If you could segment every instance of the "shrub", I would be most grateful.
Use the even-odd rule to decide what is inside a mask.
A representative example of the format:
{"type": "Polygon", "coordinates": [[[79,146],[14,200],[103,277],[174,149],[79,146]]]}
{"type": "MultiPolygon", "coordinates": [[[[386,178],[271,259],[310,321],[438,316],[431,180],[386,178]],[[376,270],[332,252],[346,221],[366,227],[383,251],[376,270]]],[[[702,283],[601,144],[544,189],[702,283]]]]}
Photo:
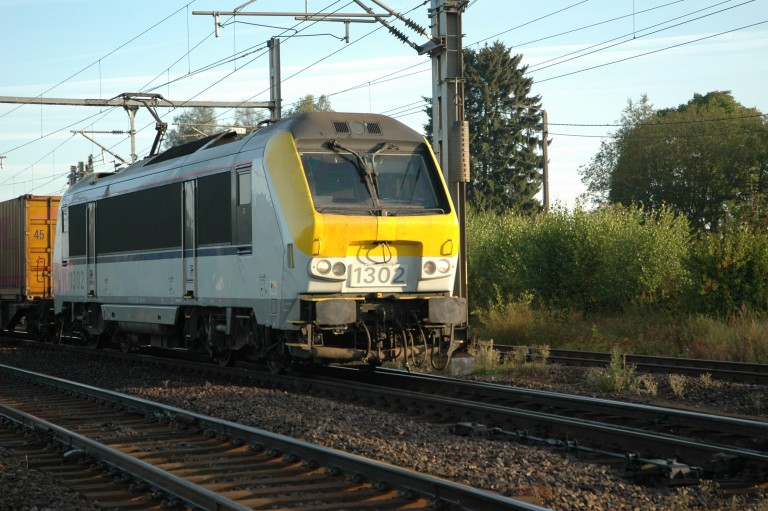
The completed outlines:
{"type": "Polygon", "coordinates": [[[685,276],[684,260],[687,254],[688,228],[686,221],[675,216],[666,209],[649,216],[640,209],[617,206],[589,212],[577,208],[573,213],[557,207],[548,214],[535,217],[524,217],[512,215],[499,216],[489,213],[473,213],[468,216],[468,273],[470,281],[470,301],[473,307],[503,306],[517,296],[533,296],[532,303],[548,307],[594,312],[622,310],[631,304],[653,304],[663,302],[676,293],[685,276]]]}
{"type": "Polygon", "coordinates": [[[726,318],[744,309],[763,312],[768,310],[768,237],[762,232],[757,232],[741,226],[732,226],[715,233],[707,233],[693,243],[687,263],[690,274],[690,283],[686,290],[686,301],[691,312],[702,313],[722,318],[726,318]]]}

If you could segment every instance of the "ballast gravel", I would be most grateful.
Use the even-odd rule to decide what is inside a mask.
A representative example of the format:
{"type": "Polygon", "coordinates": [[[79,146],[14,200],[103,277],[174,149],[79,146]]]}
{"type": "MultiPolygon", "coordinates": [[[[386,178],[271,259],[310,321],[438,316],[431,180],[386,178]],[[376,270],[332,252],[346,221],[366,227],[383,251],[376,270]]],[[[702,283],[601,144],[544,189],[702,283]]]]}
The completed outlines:
{"type": "MultiPolygon", "coordinates": [[[[301,439],[520,499],[558,511],[589,510],[665,510],[710,509],[766,510],[768,503],[723,495],[711,487],[679,489],[638,485],[622,477],[617,469],[590,463],[554,450],[505,442],[454,436],[448,432],[451,425],[427,422],[423,416],[379,411],[361,405],[275,390],[208,381],[203,377],[180,376],[145,367],[86,367],[82,361],[68,360],[42,350],[28,350],[21,347],[0,347],[0,364],[16,366],[102,387],[301,439]]],[[[59,488],[49,476],[27,469],[0,447],[0,509],[31,511],[55,511],[90,508],[76,503],[77,496],[59,488]],[[61,495],[59,504],[50,495],[61,495]]],[[[663,383],[659,382],[658,394],[669,401],[722,410],[728,407],[736,413],[759,415],[764,413],[760,400],[743,395],[768,395],[768,388],[756,386],[691,380],[686,384],[687,394],[667,396],[663,383]]],[[[561,369],[515,377],[495,378],[512,384],[597,395],[584,386],[582,370],[561,369]]]]}

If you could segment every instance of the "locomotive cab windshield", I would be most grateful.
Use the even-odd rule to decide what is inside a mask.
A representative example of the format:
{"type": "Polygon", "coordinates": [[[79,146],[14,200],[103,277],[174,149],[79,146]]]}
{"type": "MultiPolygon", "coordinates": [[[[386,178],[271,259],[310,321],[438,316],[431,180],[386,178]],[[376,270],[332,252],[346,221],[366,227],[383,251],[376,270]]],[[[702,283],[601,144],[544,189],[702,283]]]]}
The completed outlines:
{"type": "Polygon", "coordinates": [[[439,184],[437,171],[425,156],[426,149],[421,145],[410,151],[402,151],[388,142],[372,152],[361,153],[339,145],[332,141],[325,145],[333,147],[331,151],[310,150],[301,152],[301,159],[316,211],[321,212],[331,212],[341,214],[359,214],[363,212],[383,216],[393,216],[446,213],[450,210],[443,188],[439,184]]]}

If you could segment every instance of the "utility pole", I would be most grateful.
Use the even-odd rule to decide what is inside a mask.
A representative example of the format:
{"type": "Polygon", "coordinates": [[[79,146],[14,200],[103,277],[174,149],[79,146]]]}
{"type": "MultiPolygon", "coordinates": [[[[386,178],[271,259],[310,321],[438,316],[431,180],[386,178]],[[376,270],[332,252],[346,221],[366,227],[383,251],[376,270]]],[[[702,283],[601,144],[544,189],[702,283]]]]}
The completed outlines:
{"type": "Polygon", "coordinates": [[[281,68],[280,55],[280,40],[276,36],[268,40],[270,73],[270,101],[272,105],[270,108],[270,120],[274,122],[278,120],[282,117],[281,104],[281,76],[280,72],[281,68]]]}
{"type": "Polygon", "coordinates": [[[543,182],[542,189],[543,187],[543,194],[544,212],[548,213],[550,209],[549,177],[548,172],[548,124],[547,111],[544,109],[540,109],[542,113],[543,131],[543,143],[542,147],[543,163],[543,172],[542,176],[543,182]]]}
{"type": "Polygon", "coordinates": [[[432,58],[433,90],[432,112],[433,126],[433,145],[450,191],[452,200],[456,209],[460,226],[459,258],[456,282],[454,292],[457,296],[466,298],[468,285],[466,250],[466,185],[469,180],[469,129],[464,117],[463,49],[462,40],[461,15],[468,2],[461,0],[431,0],[432,40],[440,42],[440,46],[429,52],[432,58]]]}

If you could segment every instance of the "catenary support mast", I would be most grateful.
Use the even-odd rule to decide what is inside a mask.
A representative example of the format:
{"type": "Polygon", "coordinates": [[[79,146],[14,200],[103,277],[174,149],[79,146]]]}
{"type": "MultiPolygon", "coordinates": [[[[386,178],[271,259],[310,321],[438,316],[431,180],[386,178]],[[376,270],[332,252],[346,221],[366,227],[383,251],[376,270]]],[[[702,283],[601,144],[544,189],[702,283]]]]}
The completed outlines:
{"type": "MultiPolygon", "coordinates": [[[[35,97],[0,96],[0,103],[18,104],[84,106],[109,107],[122,106],[129,116],[131,143],[131,159],[134,163],[137,159],[135,139],[135,116],[139,108],[143,106],[155,117],[158,134],[167,127],[160,119],[156,112],[156,108],[176,108],[199,107],[222,108],[269,108],[272,112],[275,108],[275,102],[201,101],[176,101],[165,99],[159,94],[133,93],[128,92],[111,99],[87,99],[35,97]]],[[[152,155],[159,149],[159,138],[156,137],[152,150],[152,155]]]]}
{"type": "Polygon", "coordinates": [[[440,41],[439,47],[431,51],[433,83],[432,109],[433,129],[433,145],[449,187],[452,199],[457,211],[460,227],[459,265],[454,294],[460,297],[467,298],[466,221],[466,184],[469,180],[469,148],[468,125],[464,118],[464,99],[463,54],[461,24],[461,15],[468,2],[460,0],[431,0],[432,35],[434,40],[440,41]]]}

